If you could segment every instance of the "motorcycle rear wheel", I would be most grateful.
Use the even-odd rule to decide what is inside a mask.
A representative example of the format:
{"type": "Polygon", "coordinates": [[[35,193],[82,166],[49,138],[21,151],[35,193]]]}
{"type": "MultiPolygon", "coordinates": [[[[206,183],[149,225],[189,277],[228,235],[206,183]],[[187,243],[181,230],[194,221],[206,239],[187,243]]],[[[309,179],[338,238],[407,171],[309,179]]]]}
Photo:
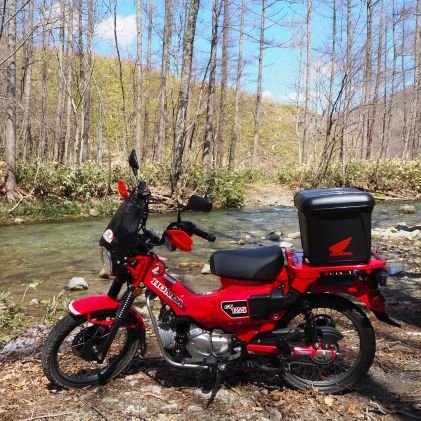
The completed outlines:
{"type": "MultiPolygon", "coordinates": [[[[91,385],[102,384],[121,373],[128,365],[134,356],[139,346],[144,344],[144,336],[139,327],[121,327],[116,336],[103,363],[99,364],[94,359],[94,346],[102,341],[109,331],[109,327],[90,323],[85,316],[75,316],[68,314],[55,324],[45,342],[42,353],[42,364],[45,375],[53,383],[63,387],[81,388],[91,385]],[[103,375],[105,370],[112,365],[112,369],[106,379],[103,375]]],[[[97,312],[92,317],[99,321],[112,320],[115,316],[115,310],[97,312]]]]}
{"type": "MultiPolygon", "coordinates": [[[[337,355],[332,362],[325,364],[320,364],[308,358],[294,361],[289,363],[284,375],[286,382],[294,388],[302,390],[310,388],[315,388],[324,393],[338,393],[351,388],[356,383],[367,373],[374,359],[376,346],[375,335],[372,325],[367,317],[360,308],[344,298],[333,295],[326,294],[317,296],[312,296],[308,298],[312,311],[313,317],[318,315],[331,320],[334,326],[344,337],[338,343],[337,355]]],[[[282,327],[293,327],[304,323],[303,310],[297,306],[288,313],[282,323],[282,327]]]]}

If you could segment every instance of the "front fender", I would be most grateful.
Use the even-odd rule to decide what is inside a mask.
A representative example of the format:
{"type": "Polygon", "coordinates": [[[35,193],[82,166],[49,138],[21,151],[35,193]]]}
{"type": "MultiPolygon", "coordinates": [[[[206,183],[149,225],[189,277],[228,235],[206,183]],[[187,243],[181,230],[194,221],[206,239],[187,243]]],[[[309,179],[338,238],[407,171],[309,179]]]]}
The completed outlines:
{"type": "MultiPolygon", "coordinates": [[[[69,304],[68,309],[69,313],[75,316],[86,316],[89,320],[91,314],[98,311],[109,310],[116,310],[120,305],[120,301],[116,300],[112,298],[107,295],[98,295],[96,296],[91,296],[79,299],[73,301],[69,304]]],[[[129,313],[134,316],[138,323],[140,327],[144,329],[144,321],[142,316],[133,307],[129,313]]]]}

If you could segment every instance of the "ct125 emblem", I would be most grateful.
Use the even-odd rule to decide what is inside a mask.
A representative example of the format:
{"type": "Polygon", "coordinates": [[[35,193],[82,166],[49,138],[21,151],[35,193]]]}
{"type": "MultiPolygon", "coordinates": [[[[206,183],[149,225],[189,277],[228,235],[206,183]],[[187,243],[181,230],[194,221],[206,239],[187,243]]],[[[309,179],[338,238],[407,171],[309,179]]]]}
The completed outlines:
{"type": "Polygon", "coordinates": [[[224,312],[230,317],[233,318],[248,317],[249,315],[248,311],[247,302],[245,301],[227,301],[225,302],[221,302],[221,307],[224,312]]]}

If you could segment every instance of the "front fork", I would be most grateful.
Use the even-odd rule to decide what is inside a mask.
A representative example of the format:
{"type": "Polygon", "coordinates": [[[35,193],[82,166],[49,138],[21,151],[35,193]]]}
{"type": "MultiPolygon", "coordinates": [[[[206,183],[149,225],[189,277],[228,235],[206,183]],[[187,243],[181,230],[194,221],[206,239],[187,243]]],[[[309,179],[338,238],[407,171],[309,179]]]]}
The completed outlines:
{"type": "MultiPolygon", "coordinates": [[[[120,305],[116,312],[116,316],[108,334],[105,340],[99,347],[97,351],[97,357],[96,359],[98,363],[102,363],[104,360],[118,331],[122,324],[126,319],[134,302],[135,298],[135,286],[130,286],[126,291],[122,297],[120,305]]],[[[107,295],[114,299],[116,299],[118,295],[121,290],[123,284],[120,280],[115,279],[111,285],[107,295]]]]}

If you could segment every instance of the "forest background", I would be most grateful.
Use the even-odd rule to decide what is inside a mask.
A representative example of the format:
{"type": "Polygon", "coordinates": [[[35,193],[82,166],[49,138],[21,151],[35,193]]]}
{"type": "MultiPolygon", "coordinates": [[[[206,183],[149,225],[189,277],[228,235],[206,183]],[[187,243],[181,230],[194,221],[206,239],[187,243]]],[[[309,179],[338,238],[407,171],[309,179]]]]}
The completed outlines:
{"type": "Polygon", "coordinates": [[[181,196],[192,189],[207,194],[220,206],[241,206],[246,183],[281,183],[290,187],[353,186],[394,196],[417,198],[421,195],[421,16],[421,0],[305,0],[301,1],[233,0],[178,0],[119,2],[115,0],[4,0],[0,1],[0,157],[1,193],[4,199],[0,207],[2,220],[19,216],[47,217],[111,212],[116,203],[108,200],[119,177],[129,177],[125,160],[133,147],[141,160],[142,174],[153,186],[164,186],[163,198],[181,196]]]}

